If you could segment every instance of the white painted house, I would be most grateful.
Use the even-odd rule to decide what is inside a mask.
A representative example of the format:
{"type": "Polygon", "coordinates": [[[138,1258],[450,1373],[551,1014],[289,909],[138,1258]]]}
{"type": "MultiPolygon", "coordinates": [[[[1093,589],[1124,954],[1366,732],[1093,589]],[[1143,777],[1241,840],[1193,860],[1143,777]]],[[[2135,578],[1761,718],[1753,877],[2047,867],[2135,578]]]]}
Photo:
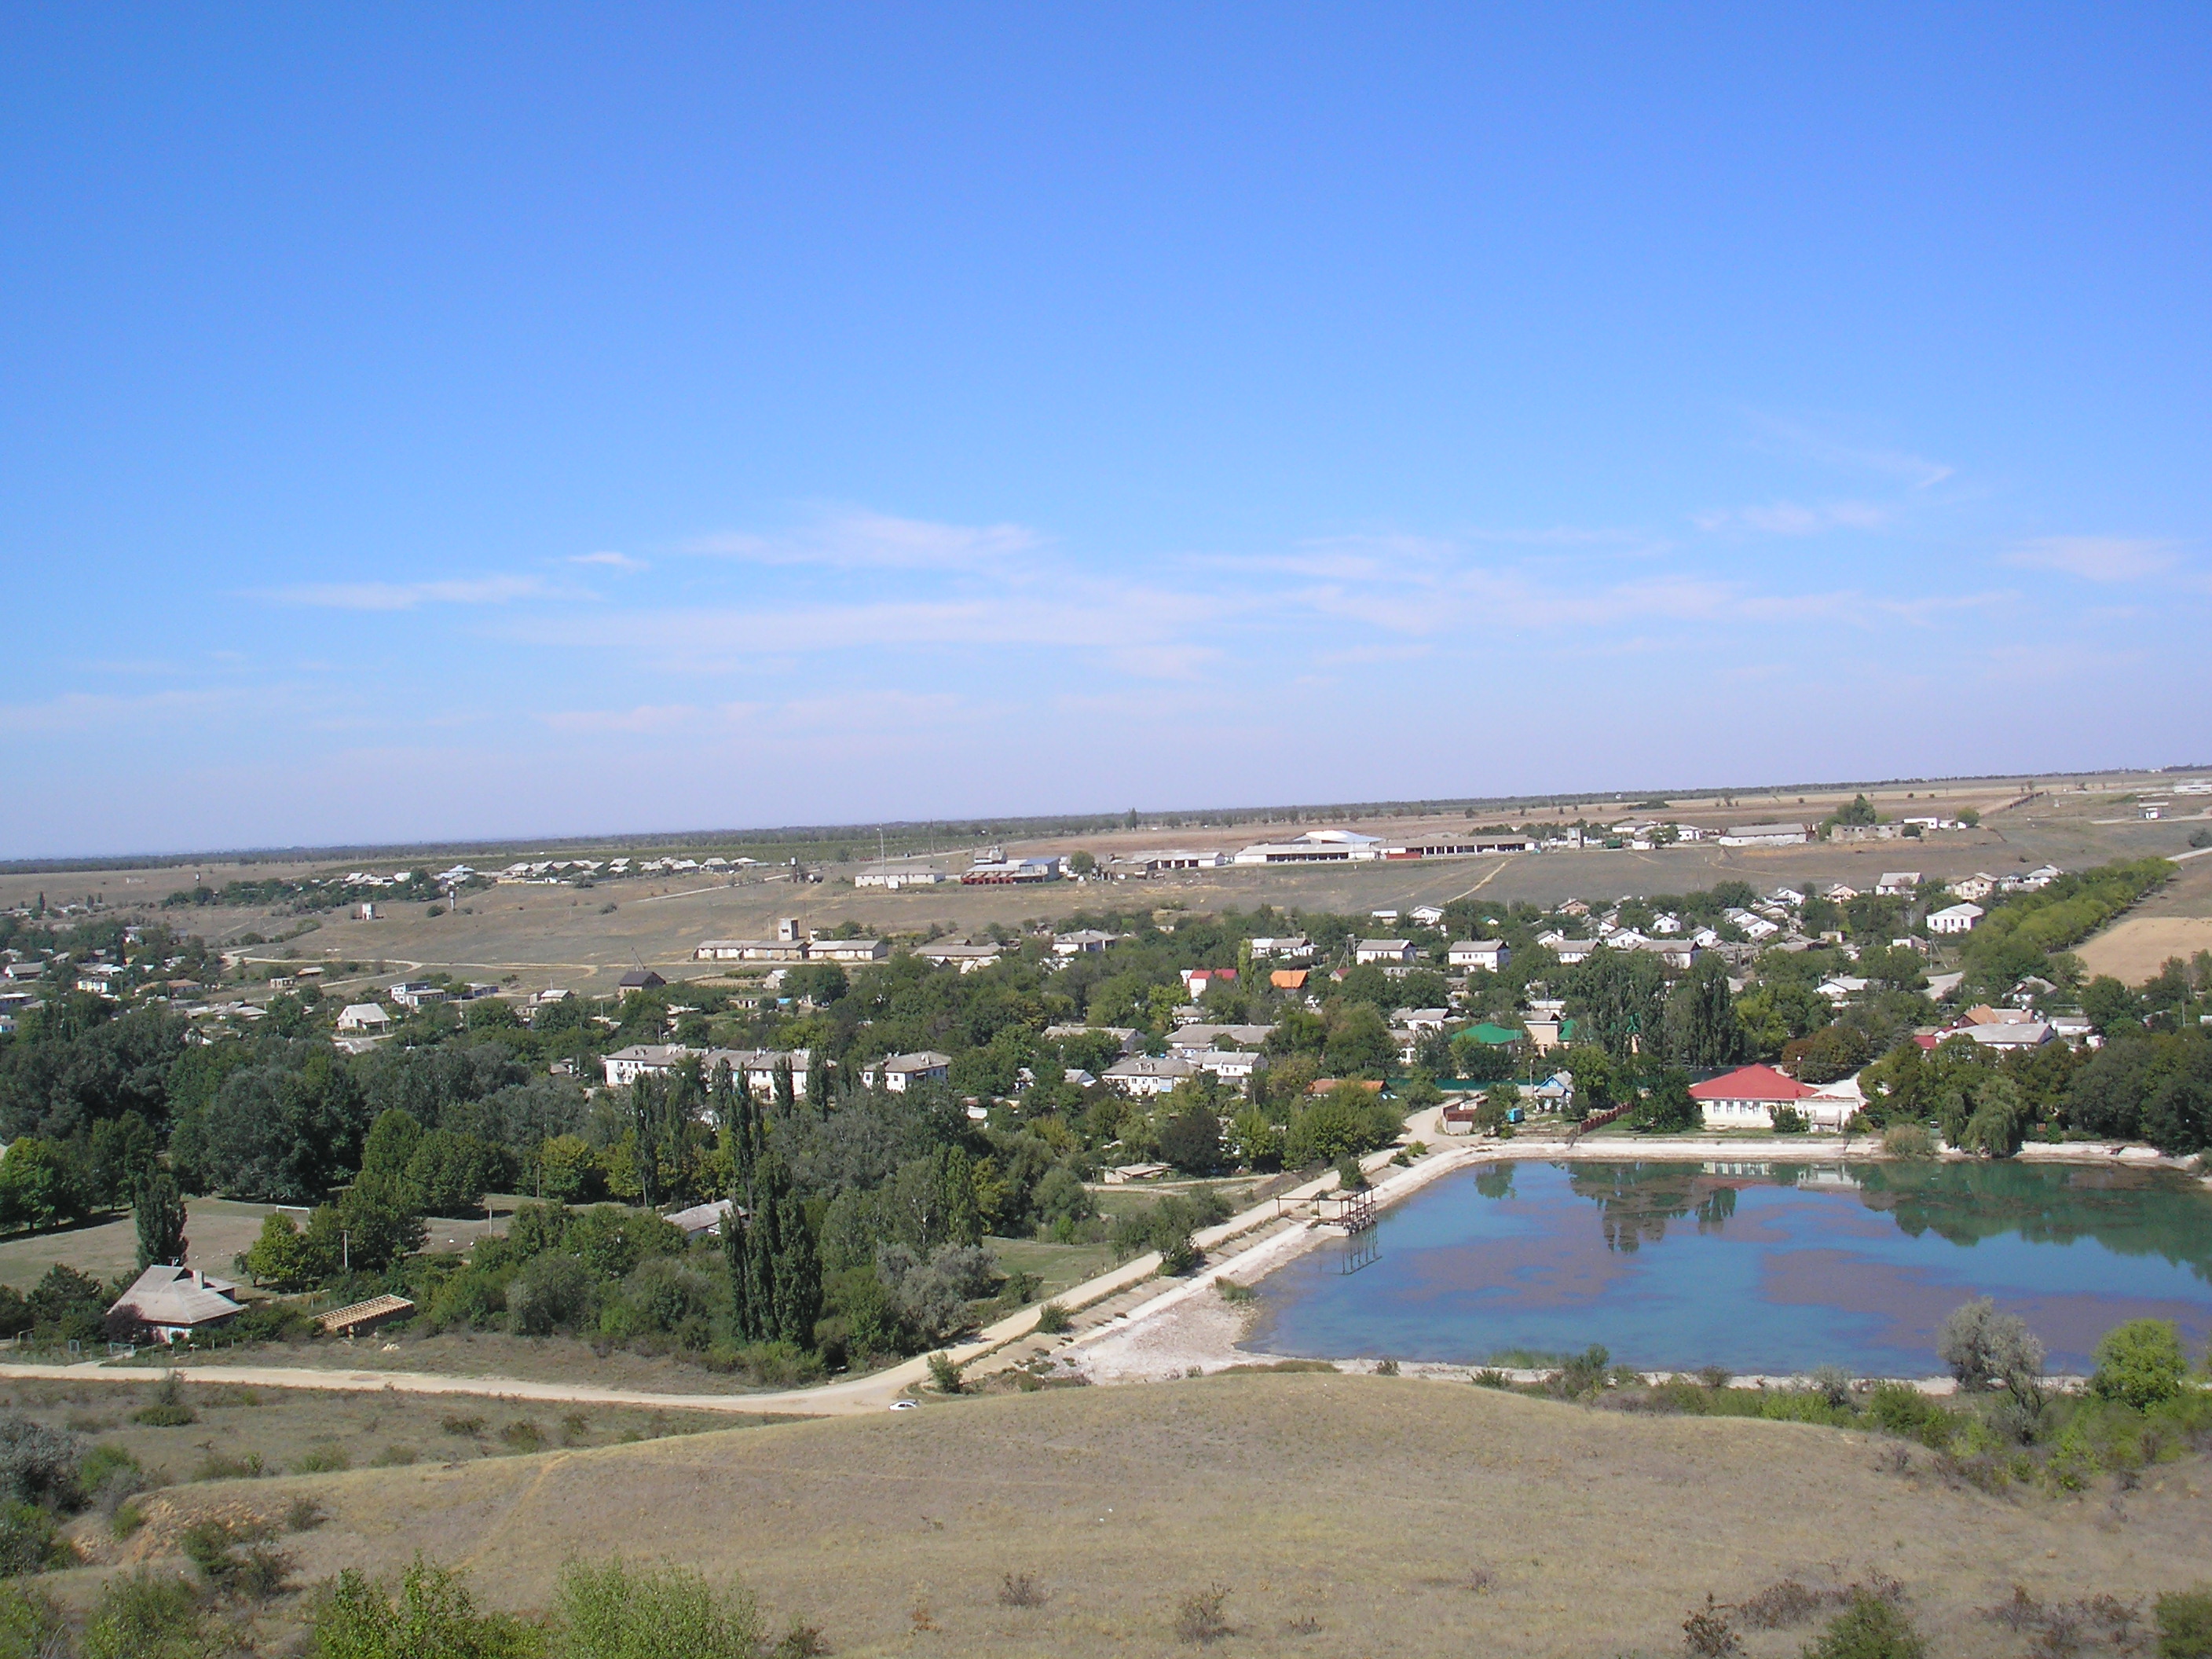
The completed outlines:
{"type": "Polygon", "coordinates": [[[1962,902],[1929,914],[1926,919],[1929,933],[1936,934],[1952,935],[1967,933],[1985,914],[1982,907],[1970,902],[1962,902]]]}
{"type": "Polygon", "coordinates": [[[1133,1055],[1107,1068],[1101,1079],[1109,1086],[1126,1094],[1141,1097],[1168,1094],[1179,1084],[1199,1074],[1199,1067],[1192,1062],[1172,1056],[1133,1055]]]}
{"type": "Polygon", "coordinates": [[[1480,969],[1495,972],[1502,969],[1510,959],[1510,948],[1500,939],[1473,939],[1455,942],[1449,947],[1448,962],[1450,966],[1463,969],[1480,969]]]}
{"type": "Polygon", "coordinates": [[[872,1088],[879,1084],[887,1092],[903,1093],[925,1083],[945,1081],[949,1077],[950,1056],[933,1051],[890,1056],[862,1067],[862,1083],[872,1088]]]}
{"type": "Polygon", "coordinates": [[[1406,939],[1369,939],[1358,941],[1354,952],[1355,962],[1359,964],[1382,963],[1412,964],[1419,959],[1414,944],[1406,939]]]}

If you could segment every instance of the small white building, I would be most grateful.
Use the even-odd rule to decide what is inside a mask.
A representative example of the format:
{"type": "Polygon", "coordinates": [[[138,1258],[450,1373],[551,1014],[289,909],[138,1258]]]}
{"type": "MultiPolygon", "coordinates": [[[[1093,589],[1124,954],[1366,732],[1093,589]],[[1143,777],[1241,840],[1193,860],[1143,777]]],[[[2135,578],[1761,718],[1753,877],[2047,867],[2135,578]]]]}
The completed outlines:
{"type": "Polygon", "coordinates": [[[1977,872],[1972,875],[1949,882],[1945,888],[1947,891],[1965,901],[1978,902],[1987,898],[1999,888],[1998,879],[1986,872],[1977,872]]]}
{"type": "Polygon", "coordinates": [[[1069,957],[1076,955],[1103,953],[1119,936],[1094,929],[1082,929],[1062,934],[1054,934],[1052,949],[1056,956],[1069,957]]]}
{"type": "Polygon", "coordinates": [[[936,965],[955,965],[963,975],[995,964],[1001,957],[1001,949],[995,945],[977,945],[939,943],[924,945],[915,953],[936,965]]]}
{"type": "Polygon", "coordinates": [[[1982,908],[1971,902],[1963,902],[1930,913],[1926,919],[1929,933],[1941,935],[1963,934],[1970,932],[1985,913],[1982,908]]]}
{"type": "Polygon", "coordinates": [[[917,886],[933,886],[948,882],[951,878],[946,872],[933,866],[887,863],[866,867],[853,877],[855,888],[879,888],[892,890],[917,886]]]}
{"type": "Polygon", "coordinates": [[[1192,1062],[1171,1055],[1157,1057],[1139,1054],[1128,1057],[1107,1068],[1101,1079],[1109,1086],[1132,1097],[1146,1097],[1169,1093],[1179,1084],[1199,1075],[1199,1067],[1192,1062]]]}
{"type": "Polygon", "coordinates": [[[1248,941],[1251,956],[1255,960],[1279,959],[1292,963],[1310,959],[1315,953],[1311,939],[1301,935],[1285,937],[1255,937],[1248,941]]]}
{"type": "Polygon", "coordinates": [[[1480,969],[1493,972],[1502,970],[1510,959],[1510,949],[1504,942],[1496,939],[1473,939],[1455,942],[1449,945],[1448,965],[1462,969],[1480,969]]]}
{"type": "Polygon", "coordinates": [[[1875,890],[1876,895],[1887,896],[1911,896],[1916,892],[1922,880],[1921,872],[1901,871],[1881,872],[1875,890]]]}
{"type": "Polygon", "coordinates": [[[337,1018],[336,1029],[341,1033],[359,1034],[377,1034],[387,1030],[392,1023],[392,1017],[380,1004],[350,1004],[343,1010],[337,1018]]]}
{"type": "Polygon", "coordinates": [[[880,939],[830,939],[817,938],[808,943],[808,957],[811,961],[844,963],[864,963],[884,959],[890,954],[888,942],[880,939]]]}
{"type": "Polygon", "coordinates": [[[1262,1046],[1276,1028],[1272,1024],[1189,1024],[1180,1027],[1167,1038],[1168,1051],[1177,1057],[1195,1060],[1200,1054],[1214,1050],[1225,1044],[1233,1048],[1256,1049],[1262,1046]]]}
{"type": "Polygon", "coordinates": [[[1379,963],[1411,964],[1419,959],[1416,948],[1411,941],[1401,939],[1370,939],[1358,941],[1354,952],[1355,962],[1359,964],[1379,963]]]}
{"type": "Polygon", "coordinates": [[[1379,860],[1384,854],[1380,839],[1349,830],[1310,830],[1288,842],[1255,843],[1239,851],[1232,860],[1237,866],[1298,863],[1379,860]]]}
{"type": "Polygon", "coordinates": [[[1729,847],[1752,847],[1800,845],[1814,839],[1812,830],[1802,823],[1770,823],[1731,827],[1718,838],[1719,845],[1729,847]]]}
{"type": "Polygon", "coordinates": [[[604,1079],[608,1087],[629,1088],[642,1076],[665,1076],[697,1051],[682,1044],[633,1044],[605,1055],[602,1060],[604,1079]]]}
{"type": "Polygon", "coordinates": [[[890,1056],[862,1067],[862,1082],[870,1088],[879,1085],[890,1093],[902,1093],[924,1084],[948,1079],[951,1057],[933,1050],[890,1056]]]}

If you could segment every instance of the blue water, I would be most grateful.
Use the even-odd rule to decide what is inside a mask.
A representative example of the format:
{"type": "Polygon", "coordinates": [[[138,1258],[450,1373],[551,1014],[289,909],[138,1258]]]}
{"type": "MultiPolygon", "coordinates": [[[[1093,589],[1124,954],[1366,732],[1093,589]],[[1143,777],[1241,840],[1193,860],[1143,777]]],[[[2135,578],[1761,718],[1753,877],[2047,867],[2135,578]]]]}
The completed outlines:
{"type": "Polygon", "coordinates": [[[1607,1346],[1615,1361],[1652,1370],[1721,1365],[1741,1374],[1796,1372],[1833,1362],[1862,1375],[1924,1376],[1941,1372],[1934,1351],[1937,1326],[1959,1304],[1984,1294],[2026,1319],[2049,1347],[2052,1370],[2087,1370],[2097,1339],[2114,1324],[2142,1316],[2172,1319],[2199,1348],[2212,1328],[2212,1198],[2191,1181],[2157,1172],[2026,1164],[1834,1165],[1523,1163],[1492,1165],[1444,1178],[1388,1212],[1374,1232],[1310,1252],[1259,1284],[1266,1314],[1245,1346],[1259,1352],[1475,1363],[1607,1346]]]}

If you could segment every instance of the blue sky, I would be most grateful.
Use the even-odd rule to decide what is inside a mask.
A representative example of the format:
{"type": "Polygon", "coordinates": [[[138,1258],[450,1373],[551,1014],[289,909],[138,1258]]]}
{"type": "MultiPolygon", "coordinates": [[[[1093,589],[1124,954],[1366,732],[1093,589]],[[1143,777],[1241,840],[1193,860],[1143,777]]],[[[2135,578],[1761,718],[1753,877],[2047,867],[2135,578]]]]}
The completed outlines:
{"type": "Polygon", "coordinates": [[[2207,675],[2212,14],[2202,7],[1194,8],[14,9],[0,24],[0,544],[14,623],[0,671],[0,856],[2072,768],[2212,760],[2207,675]]]}

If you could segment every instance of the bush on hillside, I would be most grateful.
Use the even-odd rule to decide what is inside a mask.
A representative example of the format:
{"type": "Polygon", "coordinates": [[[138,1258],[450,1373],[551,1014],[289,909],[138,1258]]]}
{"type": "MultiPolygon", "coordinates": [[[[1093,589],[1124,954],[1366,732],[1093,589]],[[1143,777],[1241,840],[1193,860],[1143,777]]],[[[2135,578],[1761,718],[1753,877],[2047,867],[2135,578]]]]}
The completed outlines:
{"type": "Polygon", "coordinates": [[[2113,1328],[2098,1344],[2091,1388],[2099,1396],[2144,1410],[2177,1396],[2185,1383],[2189,1365],[2177,1328],[2171,1322],[2141,1318],[2113,1328]]]}

